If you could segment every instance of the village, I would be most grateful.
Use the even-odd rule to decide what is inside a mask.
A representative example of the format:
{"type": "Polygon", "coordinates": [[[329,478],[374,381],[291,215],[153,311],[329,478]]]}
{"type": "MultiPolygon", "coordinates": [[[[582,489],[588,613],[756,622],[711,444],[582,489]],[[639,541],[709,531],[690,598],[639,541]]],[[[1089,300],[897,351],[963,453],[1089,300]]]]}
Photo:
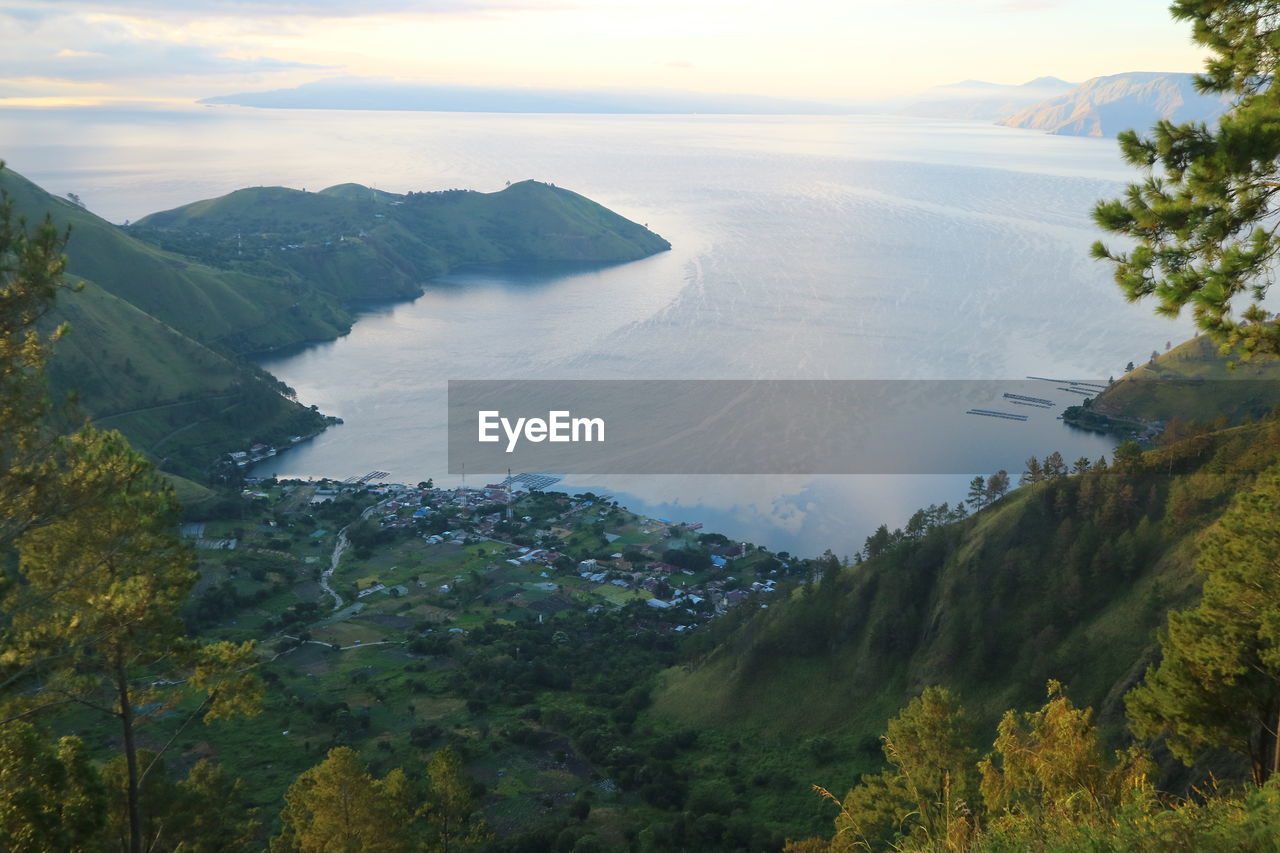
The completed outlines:
{"type": "Polygon", "coordinates": [[[765,608],[786,582],[791,566],[790,556],[700,530],[703,525],[643,517],[617,505],[610,496],[542,491],[557,480],[546,475],[522,475],[478,488],[441,488],[428,481],[412,485],[381,482],[376,471],[346,480],[248,480],[242,492],[245,519],[187,524],[183,531],[199,549],[202,579],[196,594],[218,612],[253,601],[254,607],[240,608],[235,621],[219,620],[219,632],[230,638],[271,641],[274,634],[347,648],[370,643],[403,642],[439,630],[463,633],[488,620],[547,619],[567,609],[614,610],[642,603],[647,628],[684,634],[740,605],[765,608]]]}
{"type": "Polygon", "coordinates": [[[618,505],[609,495],[551,492],[555,479],[526,475],[478,488],[439,488],[431,482],[395,484],[378,471],[345,480],[250,480],[220,516],[188,520],[181,532],[194,546],[200,576],[186,614],[192,630],[210,639],[256,641],[265,677],[272,683],[268,712],[240,727],[244,743],[192,738],[191,750],[220,749],[252,773],[254,795],[269,798],[307,765],[309,750],[348,742],[375,756],[448,743],[467,757],[471,777],[486,786],[486,814],[498,826],[560,813],[585,793],[611,802],[629,795],[614,789],[606,753],[577,743],[577,719],[598,721],[599,709],[650,684],[657,671],[677,661],[680,647],[707,633],[713,620],[787,596],[813,563],[701,530],[701,525],[644,517],[618,505]]]}

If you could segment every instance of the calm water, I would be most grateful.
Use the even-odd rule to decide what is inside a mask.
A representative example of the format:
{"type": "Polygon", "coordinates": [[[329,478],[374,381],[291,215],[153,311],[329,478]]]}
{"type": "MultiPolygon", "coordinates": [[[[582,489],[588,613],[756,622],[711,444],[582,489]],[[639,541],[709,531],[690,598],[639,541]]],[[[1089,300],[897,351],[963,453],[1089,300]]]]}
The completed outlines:
{"type": "MultiPolygon", "coordinates": [[[[342,416],[347,424],[269,463],[267,474],[348,476],[380,468],[405,481],[457,482],[445,474],[444,389],[447,379],[554,378],[1019,378],[1029,375],[1105,378],[1190,333],[1190,323],[1156,319],[1147,306],[1129,306],[1086,250],[1096,234],[1087,216],[1094,199],[1116,193],[1129,175],[1109,141],[1052,137],[980,124],[874,117],[534,116],[201,109],[168,113],[0,111],[0,158],[55,193],[76,192],[95,211],[116,222],[248,185],[279,184],[314,189],[351,180],[395,191],[457,187],[494,190],[508,181],[534,177],[576,190],[668,237],[674,250],[640,262],[590,271],[468,270],[437,281],[415,302],[369,309],[348,337],[263,363],[325,412],[342,416]]],[[[569,480],[570,485],[605,488],[632,506],[793,551],[849,553],[882,520],[899,525],[916,506],[961,497],[967,477],[643,477],[569,480]]],[[[975,474],[1005,467],[1016,475],[1029,452],[1102,455],[1109,444],[1042,416],[1023,425],[974,417],[968,428],[990,438],[971,462],[975,474]]],[[[967,444],[940,433],[938,443],[967,444]]]]}

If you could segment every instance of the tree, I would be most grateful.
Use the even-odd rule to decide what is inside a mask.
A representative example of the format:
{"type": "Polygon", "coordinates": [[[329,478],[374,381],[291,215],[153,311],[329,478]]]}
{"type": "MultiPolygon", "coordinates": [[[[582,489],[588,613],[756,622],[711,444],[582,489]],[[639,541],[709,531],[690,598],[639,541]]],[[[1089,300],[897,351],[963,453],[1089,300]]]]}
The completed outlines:
{"type": "Polygon", "coordinates": [[[1093,246],[1094,257],[1112,262],[1117,283],[1131,302],[1154,296],[1157,314],[1173,317],[1189,306],[1199,329],[1210,334],[1226,353],[1237,348],[1245,361],[1256,353],[1280,353],[1280,327],[1263,304],[1280,251],[1280,237],[1274,221],[1280,184],[1275,178],[1280,152],[1280,134],[1275,119],[1280,80],[1275,73],[1280,55],[1280,29],[1274,4],[1252,0],[1175,0],[1170,10],[1175,19],[1192,22],[1194,40],[1212,52],[1204,74],[1194,79],[1198,91],[1231,97],[1232,107],[1213,129],[1200,122],[1175,125],[1164,119],[1145,138],[1130,129],[1118,137],[1123,157],[1142,172],[1142,181],[1130,185],[1123,198],[1098,203],[1093,218],[1102,229],[1137,242],[1132,251],[1114,251],[1099,242],[1093,246]],[[1248,302],[1238,318],[1233,313],[1233,303],[1248,302]]]}
{"type": "Polygon", "coordinates": [[[986,483],[981,475],[974,477],[970,483],[967,497],[965,502],[975,509],[979,509],[985,506],[988,501],[986,483]]]}
{"type": "Polygon", "coordinates": [[[1027,460],[1025,469],[1019,480],[1019,485],[1023,486],[1041,482],[1044,478],[1044,474],[1039,460],[1034,455],[1027,460]]]}
{"type": "MultiPolygon", "coordinates": [[[[40,734],[25,721],[45,711],[75,705],[105,714],[119,724],[124,751],[128,849],[139,852],[143,846],[141,787],[156,762],[141,762],[135,735],[141,719],[179,706],[194,693],[201,697],[186,721],[202,716],[209,720],[254,708],[260,684],[247,669],[254,660],[251,645],[216,644],[205,646],[188,641],[179,614],[191,588],[190,553],[176,536],[177,503],[171,488],[118,434],[86,427],[68,436],[54,429],[43,372],[49,349],[65,330],[41,331],[62,282],[66,233],[60,233],[48,220],[29,233],[25,222],[14,217],[11,199],[0,197],[0,558],[17,557],[0,582],[0,608],[6,615],[0,627],[0,736],[25,738],[27,758],[38,754],[31,739],[40,734]],[[181,683],[158,684],[161,673],[173,673],[181,683]]],[[[41,746],[45,754],[74,759],[75,741],[41,746]]],[[[0,809],[14,805],[9,797],[0,809]]]]}
{"type": "Polygon", "coordinates": [[[13,719],[72,704],[106,715],[118,724],[127,768],[129,851],[143,850],[142,783],[155,762],[140,763],[136,734],[139,725],[149,717],[178,706],[191,693],[203,694],[186,720],[202,717],[207,721],[255,710],[262,684],[247,669],[255,663],[252,643],[203,645],[186,640],[180,614],[194,580],[190,551],[177,536],[178,506],[171,487],[116,433],[85,428],[70,438],[67,477],[100,498],[75,512],[29,531],[18,540],[18,581],[4,595],[4,611],[12,613],[0,661],[11,687],[39,685],[40,690],[17,693],[5,703],[13,719]]]}
{"type": "Polygon", "coordinates": [[[1072,473],[1077,475],[1089,472],[1091,469],[1091,462],[1087,457],[1081,456],[1072,464],[1072,473]]]}
{"type": "Polygon", "coordinates": [[[51,408],[43,376],[49,348],[67,329],[64,325],[45,332],[39,325],[50,311],[59,288],[63,287],[62,275],[66,262],[62,254],[68,234],[59,232],[48,218],[29,233],[25,221],[14,216],[12,199],[0,193],[0,437],[0,548],[7,548],[24,531],[59,513],[59,507],[72,503],[51,494],[50,484],[56,482],[58,437],[47,428],[46,420],[51,408]]]}
{"type": "Polygon", "coordinates": [[[397,768],[380,780],[374,778],[354,750],[345,746],[331,749],[323,762],[300,775],[285,794],[286,807],[281,814],[283,833],[272,840],[269,850],[295,853],[393,853],[410,849],[409,816],[404,800],[405,775],[397,768]]]}
{"type": "Polygon", "coordinates": [[[866,538],[864,548],[864,554],[869,559],[876,557],[885,552],[893,543],[893,539],[891,534],[886,525],[881,524],[872,535],[866,538]]]}
{"type": "Polygon", "coordinates": [[[1091,709],[1078,709],[1070,702],[1059,682],[1049,681],[1047,703],[1038,711],[1021,714],[1008,710],[999,725],[994,754],[980,762],[982,798],[994,825],[1007,831],[1041,833],[1076,825],[1091,817],[1105,815],[1140,796],[1147,788],[1146,779],[1154,767],[1142,751],[1134,748],[1116,753],[1114,761],[1108,762],[1101,749],[1091,709]]]}
{"type": "Polygon", "coordinates": [[[967,717],[950,692],[943,687],[929,687],[907,705],[898,716],[889,722],[882,746],[889,768],[880,773],[865,775],[841,802],[820,787],[817,792],[840,804],[841,811],[835,820],[836,833],[831,842],[830,851],[897,849],[890,839],[898,832],[942,843],[942,849],[956,849],[974,833],[970,815],[977,797],[976,759],[967,717]]]}
{"type": "Polygon", "coordinates": [[[1007,471],[1002,469],[996,472],[989,477],[986,484],[985,493],[987,503],[992,503],[1005,495],[1008,491],[1010,487],[1010,479],[1007,471]]]}
{"type": "MultiPolygon", "coordinates": [[[[1130,468],[1137,465],[1141,462],[1143,452],[1141,446],[1133,440],[1126,440],[1117,447],[1113,453],[1113,462],[1117,468],[1130,468]]],[[[1104,460],[1100,459],[1101,470],[1105,470],[1104,460]]]]}
{"type": "Polygon", "coordinates": [[[1222,747],[1250,760],[1253,778],[1259,786],[1280,770],[1280,607],[1280,467],[1274,467],[1259,477],[1252,490],[1240,494],[1202,541],[1197,567],[1204,576],[1203,600],[1194,608],[1171,613],[1160,637],[1162,661],[1148,669],[1143,683],[1128,694],[1126,701],[1133,730],[1141,737],[1164,737],[1172,753],[1189,765],[1208,747],[1222,747]]]}
{"type": "Polygon", "coordinates": [[[72,737],[64,737],[55,744],[28,722],[16,722],[0,728],[0,848],[38,853],[58,853],[62,851],[92,849],[91,842],[100,837],[106,814],[106,791],[80,740],[72,737]]]}
{"type": "Polygon", "coordinates": [[[427,772],[431,782],[431,791],[427,802],[419,812],[426,818],[433,849],[443,853],[455,853],[471,849],[484,840],[488,834],[482,819],[476,817],[477,805],[473,796],[471,783],[464,773],[459,756],[450,747],[435,752],[428,765],[427,772]]]}
{"type": "Polygon", "coordinates": [[[183,853],[230,853],[255,848],[254,843],[261,826],[255,809],[246,808],[246,796],[243,783],[206,759],[202,759],[192,766],[186,778],[177,784],[176,806],[170,818],[165,834],[176,851],[183,853]]]}
{"type": "Polygon", "coordinates": [[[1062,478],[1067,476],[1068,472],[1068,467],[1060,452],[1054,451],[1045,458],[1042,469],[1042,474],[1044,479],[1051,480],[1062,478]]]}

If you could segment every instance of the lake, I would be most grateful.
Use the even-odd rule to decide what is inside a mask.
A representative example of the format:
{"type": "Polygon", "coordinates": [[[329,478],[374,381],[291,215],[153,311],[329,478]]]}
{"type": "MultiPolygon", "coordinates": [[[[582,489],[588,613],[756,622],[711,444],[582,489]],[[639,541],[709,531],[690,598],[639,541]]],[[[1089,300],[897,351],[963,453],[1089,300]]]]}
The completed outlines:
{"type": "MultiPolygon", "coordinates": [[[[367,307],[348,337],[261,360],[303,399],[346,423],[260,467],[260,474],[344,477],[382,469],[398,481],[459,482],[445,473],[444,388],[449,379],[1020,379],[1029,375],[1102,380],[1192,334],[1190,321],[1156,319],[1148,306],[1129,305],[1087,248],[1098,235],[1088,216],[1094,200],[1117,194],[1130,176],[1111,140],[1057,137],[976,123],[884,117],[571,116],[289,111],[196,107],[147,113],[109,110],[0,111],[0,157],[54,193],[76,192],[93,211],[117,222],[253,184],[314,189],[352,180],[392,191],[468,188],[488,191],[530,177],[578,191],[665,236],[674,250],[639,262],[594,269],[469,269],[435,280],[416,301],[367,307]]],[[[572,477],[566,487],[606,490],[633,508],[798,553],[851,554],[878,523],[901,524],[916,507],[963,497],[967,475],[572,477]]],[[[1047,415],[1022,423],[972,417],[962,441],[951,426],[928,439],[964,454],[955,470],[986,474],[1002,466],[1016,478],[1029,452],[1096,457],[1109,451],[1109,440],[1067,428],[1047,415]]]]}

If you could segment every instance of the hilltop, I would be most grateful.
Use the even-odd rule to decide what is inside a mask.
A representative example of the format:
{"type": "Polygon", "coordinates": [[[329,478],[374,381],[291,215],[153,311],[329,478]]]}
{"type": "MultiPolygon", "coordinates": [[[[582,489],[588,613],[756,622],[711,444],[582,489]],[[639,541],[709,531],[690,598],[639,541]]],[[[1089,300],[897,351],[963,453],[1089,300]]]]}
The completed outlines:
{"type": "Polygon", "coordinates": [[[402,298],[418,295],[428,280],[464,264],[555,262],[616,263],[637,260],[671,248],[665,239],[577,193],[537,181],[523,181],[492,193],[458,190],[394,194],[347,182],[316,192],[278,187],[249,188],[144,217],[128,229],[132,234],[229,271],[247,270],[302,281],[312,294],[348,304],[356,300],[402,298]]]}
{"type": "Polygon", "coordinates": [[[224,342],[241,328],[281,326],[291,335],[334,335],[342,328],[336,323],[306,322],[284,302],[290,296],[272,282],[244,274],[221,271],[143,243],[85,209],[48,193],[7,168],[0,172],[0,188],[30,223],[42,220],[46,213],[58,228],[71,230],[66,278],[85,287],[80,291],[63,293],[46,322],[70,324],[70,332],[59,342],[48,369],[55,400],[75,391],[79,411],[94,418],[100,425],[121,430],[137,448],[149,454],[164,470],[199,480],[207,479],[210,465],[224,453],[258,442],[279,442],[318,431],[326,423],[320,415],[294,401],[278,381],[230,353],[224,342]]]}
{"type": "Polygon", "coordinates": [[[280,446],[325,428],[323,416],[293,399],[292,391],[245,358],[252,354],[336,337],[351,329],[353,304],[365,299],[412,298],[438,274],[468,263],[538,262],[613,263],[638,259],[669,248],[665,239],[574,192],[529,180],[490,194],[457,190],[399,195],[347,183],[316,193],[280,188],[251,188],[152,215],[123,229],[7,170],[0,171],[0,187],[30,223],[48,216],[58,229],[70,229],[67,274],[85,289],[61,297],[49,322],[70,321],[72,332],[58,346],[49,371],[55,398],[76,391],[80,410],[105,426],[118,429],[167,471],[203,481],[223,455],[259,444],[280,446]]]}
{"type": "Polygon", "coordinates": [[[1179,123],[1193,121],[1212,123],[1230,106],[1228,97],[1201,94],[1195,90],[1192,73],[1133,72],[1092,78],[1061,94],[1002,117],[996,123],[1012,127],[1042,130],[1052,134],[1098,137],[1112,137],[1129,128],[1147,129],[1161,119],[1179,123]]]}
{"type": "Polygon", "coordinates": [[[1174,438],[1189,428],[1205,430],[1261,419],[1280,406],[1280,358],[1258,356],[1247,362],[1222,354],[1217,344],[1202,334],[1163,353],[1153,353],[1150,360],[1133,368],[1085,405],[1067,409],[1063,416],[1071,424],[1095,430],[1151,435],[1167,429],[1174,438]]]}

